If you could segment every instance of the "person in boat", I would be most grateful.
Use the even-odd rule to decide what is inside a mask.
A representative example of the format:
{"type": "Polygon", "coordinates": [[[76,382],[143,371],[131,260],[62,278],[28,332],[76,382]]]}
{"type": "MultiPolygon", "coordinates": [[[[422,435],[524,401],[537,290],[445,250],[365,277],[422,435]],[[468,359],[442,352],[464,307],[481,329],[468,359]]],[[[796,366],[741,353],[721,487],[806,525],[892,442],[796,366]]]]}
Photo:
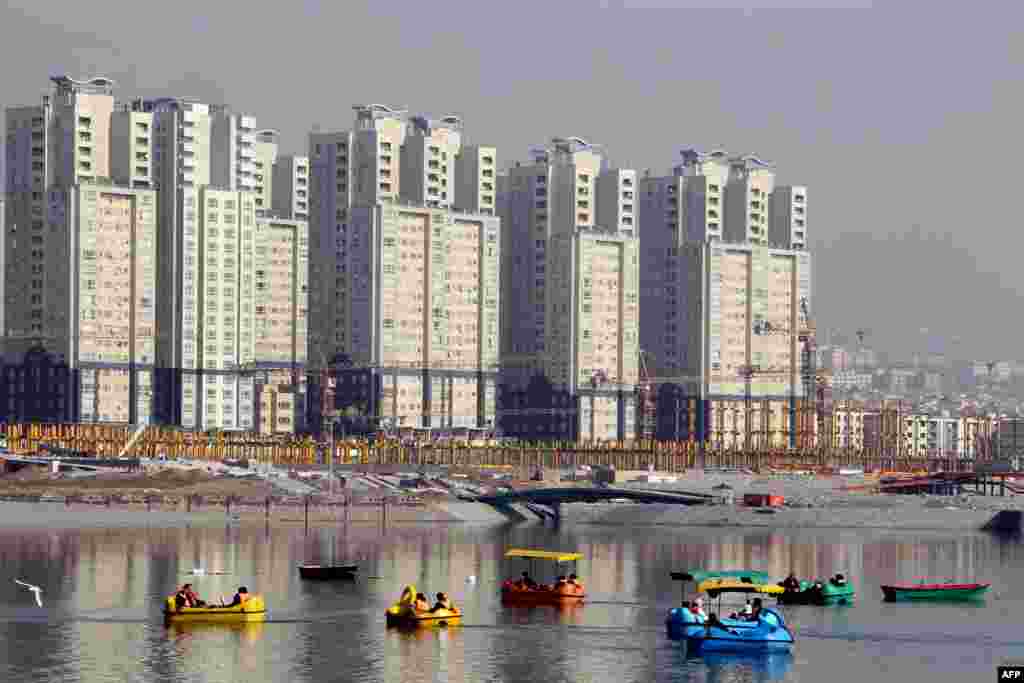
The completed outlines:
{"type": "Polygon", "coordinates": [[[732,613],[730,616],[731,619],[739,619],[750,620],[752,613],[752,607],[751,602],[748,598],[745,603],[744,607],[740,612],[736,613],[732,613]]]}
{"type": "Polygon", "coordinates": [[[567,579],[565,575],[559,575],[553,587],[554,590],[559,591],[568,588],[568,583],[567,579]]]}
{"type": "Polygon", "coordinates": [[[528,571],[523,571],[521,577],[518,582],[521,587],[531,589],[538,589],[538,584],[530,576],[528,571]]]}
{"type": "Polygon", "coordinates": [[[176,605],[179,610],[184,607],[194,608],[207,606],[205,601],[201,600],[198,595],[193,589],[191,583],[185,583],[175,596],[176,601],[176,605]]]}
{"type": "Polygon", "coordinates": [[[454,608],[452,603],[448,597],[444,592],[438,592],[436,596],[437,601],[430,611],[433,612],[437,612],[441,610],[447,610],[452,611],[454,608]]]}
{"type": "Polygon", "coordinates": [[[800,583],[792,570],[790,573],[782,583],[785,592],[798,592],[800,589],[800,583]]]}
{"type": "Polygon", "coordinates": [[[184,608],[193,606],[189,597],[186,584],[175,593],[175,603],[176,609],[180,611],[184,608]]]}
{"type": "Polygon", "coordinates": [[[416,598],[412,606],[415,612],[426,612],[430,611],[430,607],[425,595],[422,593],[417,593],[416,598]]]}
{"type": "Polygon", "coordinates": [[[246,586],[240,586],[237,591],[228,607],[242,606],[250,599],[250,595],[246,586]]]}
{"type": "Polygon", "coordinates": [[[841,573],[837,573],[830,581],[834,586],[845,586],[846,582],[845,578],[841,573]]]}
{"type": "Polygon", "coordinates": [[[744,617],[749,621],[760,621],[763,604],[761,598],[754,598],[749,616],[744,617]]]}
{"type": "Polygon", "coordinates": [[[691,603],[691,611],[699,618],[706,621],[709,617],[704,608],[704,599],[699,597],[691,603]]]}
{"type": "Polygon", "coordinates": [[[579,580],[576,574],[572,573],[574,574],[570,574],[567,582],[572,588],[578,589],[577,592],[582,592],[583,588],[583,584],[579,580]]]}

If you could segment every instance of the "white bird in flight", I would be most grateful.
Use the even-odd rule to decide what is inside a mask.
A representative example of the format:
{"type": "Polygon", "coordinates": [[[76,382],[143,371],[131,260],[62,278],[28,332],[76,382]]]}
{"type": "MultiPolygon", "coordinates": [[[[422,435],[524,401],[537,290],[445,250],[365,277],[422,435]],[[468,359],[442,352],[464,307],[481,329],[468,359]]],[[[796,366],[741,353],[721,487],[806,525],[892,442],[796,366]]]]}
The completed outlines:
{"type": "Polygon", "coordinates": [[[38,606],[43,607],[40,595],[42,590],[40,587],[29,584],[16,579],[15,578],[15,583],[25,587],[29,590],[33,592],[38,606]]]}

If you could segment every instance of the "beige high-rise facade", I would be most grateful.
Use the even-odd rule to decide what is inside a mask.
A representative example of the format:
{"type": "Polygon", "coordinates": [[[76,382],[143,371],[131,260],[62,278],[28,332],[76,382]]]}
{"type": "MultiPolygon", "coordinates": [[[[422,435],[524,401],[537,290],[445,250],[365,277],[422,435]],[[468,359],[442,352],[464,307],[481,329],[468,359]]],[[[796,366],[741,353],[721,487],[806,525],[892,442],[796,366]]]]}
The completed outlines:
{"type": "Polygon", "coordinates": [[[154,190],[122,188],[102,179],[49,190],[48,239],[35,247],[39,262],[49,266],[28,283],[28,294],[22,299],[12,297],[6,308],[11,320],[41,324],[41,334],[8,339],[7,351],[15,362],[39,346],[63,359],[74,372],[79,382],[53,390],[69,392],[70,420],[124,423],[148,422],[152,416],[156,326],[156,237],[157,203],[154,190]],[[43,318],[33,314],[45,293],[47,313],[43,318]]]}
{"type": "Polygon", "coordinates": [[[157,200],[154,190],[126,188],[94,182],[76,185],[63,193],[65,244],[55,249],[54,260],[65,259],[64,286],[55,288],[55,304],[68,315],[57,314],[58,335],[72,367],[79,371],[79,420],[144,424],[152,418],[156,336],[157,200]]]}
{"type": "MultiPolygon", "coordinates": [[[[603,317],[597,329],[578,325],[573,310],[591,315],[592,302],[583,303],[582,297],[625,294],[636,297],[638,234],[635,171],[607,168],[600,149],[577,137],[555,138],[550,145],[534,151],[532,163],[515,165],[502,183],[499,205],[503,221],[502,381],[508,401],[502,409],[503,430],[526,437],[617,439],[631,438],[634,427],[631,406],[636,377],[639,314],[636,301],[595,304],[603,317]],[[596,290],[585,275],[596,268],[603,273],[614,254],[622,282],[611,290],[596,290]],[[539,390],[536,398],[529,387],[544,376],[557,394],[558,406],[538,405],[550,399],[551,391],[539,390]],[[581,362],[579,355],[596,353],[600,353],[581,362]],[[590,419],[595,410],[605,417],[590,419]],[[620,340],[611,345],[608,334],[620,340]],[[557,287],[551,279],[557,272],[557,287]],[[582,381],[578,372],[588,372],[582,381]]],[[[601,276],[602,287],[613,278],[601,276]]]]}
{"type": "Polygon", "coordinates": [[[289,433],[305,427],[305,398],[306,386],[304,372],[307,350],[308,308],[308,229],[305,221],[265,217],[256,220],[254,280],[256,301],[254,311],[255,331],[256,425],[262,433],[289,433]]]}
{"type": "MultiPolygon", "coordinates": [[[[309,156],[311,214],[310,233],[310,363],[322,367],[346,358],[378,379],[359,390],[363,407],[391,424],[418,428],[454,424],[478,428],[493,420],[495,360],[486,353],[491,341],[482,322],[469,323],[469,312],[460,312],[459,332],[417,352],[404,349],[411,354],[359,351],[370,338],[378,340],[395,333],[378,318],[373,328],[364,314],[353,310],[364,295],[362,287],[382,287],[385,280],[393,292],[421,287],[422,272],[442,272],[422,260],[443,259],[438,244],[450,240],[453,249],[469,249],[451,235],[482,231],[497,238],[501,224],[494,214],[497,157],[494,147],[464,144],[461,120],[453,115],[435,119],[380,105],[355,106],[356,120],[352,131],[311,134],[309,156]],[[388,254],[400,241],[399,259],[420,259],[419,270],[410,270],[408,262],[393,267],[406,269],[400,285],[392,283],[397,272],[377,262],[352,262],[373,245],[365,243],[365,235],[396,232],[396,244],[383,247],[388,254]],[[430,236],[421,223],[418,235],[433,242],[414,245],[408,233],[415,221],[430,223],[430,236]],[[468,222],[479,227],[453,232],[449,226],[468,222]],[[485,351],[466,356],[466,344],[485,351]]],[[[472,278],[479,290],[496,272],[461,273],[453,269],[448,275],[463,280],[458,286],[467,292],[472,278]]],[[[492,298],[478,294],[490,312],[484,318],[497,326],[497,284],[492,298]]],[[[500,245],[487,243],[486,256],[473,256],[478,267],[496,258],[500,245]]],[[[446,292],[459,291],[452,282],[446,292]]]]}
{"type": "Polygon", "coordinates": [[[244,371],[254,363],[256,346],[255,313],[256,290],[255,265],[256,228],[254,196],[250,193],[202,187],[182,190],[183,223],[181,279],[179,283],[168,283],[168,287],[177,287],[181,293],[180,319],[181,341],[178,354],[165,366],[180,371],[181,425],[187,428],[251,429],[253,425],[253,373],[244,371]]]}
{"type": "Polygon", "coordinates": [[[797,401],[804,398],[805,357],[801,337],[809,324],[811,256],[803,249],[805,232],[795,230],[795,210],[780,213],[780,203],[786,196],[792,207],[806,200],[806,187],[793,192],[775,186],[773,165],[752,156],[731,157],[719,149],[708,153],[687,149],[682,152],[683,162],[667,177],[646,177],[641,180],[641,219],[645,231],[641,251],[641,342],[657,387],[675,387],[674,403],[661,406],[660,413],[680,413],[679,403],[696,400],[695,415],[660,422],[660,438],[678,438],[702,436],[724,447],[775,447],[795,444],[797,401]]]}
{"type": "Polygon", "coordinates": [[[499,337],[499,295],[500,223],[497,217],[455,213],[450,210],[394,204],[352,208],[345,270],[352,273],[353,286],[345,296],[346,332],[340,351],[349,357],[353,370],[340,379],[340,394],[353,397],[373,415],[397,427],[432,428],[485,428],[493,425],[499,337]]]}
{"type": "Polygon", "coordinates": [[[553,385],[579,396],[578,425],[565,424],[568,432],[574,427],[580,440],[612,440],[631,436],[635,429],[635,389],[638,378],[639,344],[639,249],[636,238],[592,231],[557,234],[551,239],[549,252],[550,282],[547,310],[549,320],[542,363],[544,373],[553,385]]]}
{"type": "MultiPolygon", "coordinates": [[[[4,248],[6,262],[4,296],[6,335],[9,341],[22,339],[28,344],[38,345],[54,335],[47,318],[54,294],[46,285],[47,280],[65,275],[66,264],[46,260],[47,251],[59,236],[46,230],[52,205],[61,206],[62,199],[49,197],[50,188],[68,188],[78,183],[110,177],[110,139],[111,117],[114,111],[113,82],[105,78],[94,78],[84,81],[61,76],[53,77],[53,93],[43,97],[40,105],[8,108],[5,113],[6,192],[4,248]]],[[[8,350],[23,351],[15,342],[8,350]]]]}

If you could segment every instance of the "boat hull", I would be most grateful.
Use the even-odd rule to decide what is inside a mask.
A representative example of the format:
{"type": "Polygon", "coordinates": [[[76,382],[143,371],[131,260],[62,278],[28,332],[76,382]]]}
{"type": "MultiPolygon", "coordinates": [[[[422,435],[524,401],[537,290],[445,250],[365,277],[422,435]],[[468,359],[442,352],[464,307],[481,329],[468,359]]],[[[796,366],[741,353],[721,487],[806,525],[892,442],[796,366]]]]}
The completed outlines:
{"type": "Polygon", "coordinates": [[[855,589],[852,584],[837,586],[827,582],[820,591],[813,590],[810,583],[801,582],[802,590],[798,591],[788,592],[778,595],[778,604],[797,605],[806,605],[829,606],[848,604],[853,602],[855,595],[855,589]]]}
{"type": "MultiPolygon", "coordinates": [[[[785,625],[782,615],[770,608],[762,611],[762,618],[755,622],[745,622],[734,620],[724,620],[721,626],[709,627],[705,624],[688,623],[681,627],[687,644],[687,650],[695,654],[712,653],[760,654],[769,653],[786,653],[790,651],[794,642],[792,634],[785,625]]],[[[687,616],[688,612],[680,609],[670,612],[670,619],[675,618],[684,621],[691,618],[687,616]]]]}
{"type": "Polygon", "coordinates": [[[389,627],[422,627],[456,625],[461,623],[462,612],[456,608],[454,611],[444,610],[435,613],[417,614],[405,612],[401,613],[393,613],[390,609],[386,611],[386,622],[389,627]]]}
{"type": "Polygon", "coordinates": [[[177,609],[173,595],[166,600],[164,610],[165,620],[171,622],[239,623],[264,621],[266,617],[266,610],[264,601],[261,596],[253,596],[243,605],[231,607],[206,607],[177,609]]]}
{"type": "Polygon", "coordinates": [[[332,565],[328,566],[312,565],[305,565],[297,567],[301,578],[309,580],[353,580],[358,569],[357,565],[332,565]]]}
{"type": "Polygon", "coordinates": [[[586,595],[582,588],[575,590],[546,590],[522,588],[508,582],[502,586],[501,593],[502,603],[508,605],[534,605],[549,604],[553,605],[576,604],[584,602],[586,595]]]}
{"type": "Polygon", "coordinates": [[[976,600],[982,598],[989,588],[990,584],[977,584],[947,585],[892,586],[882,585],[882,589],[885,601],[891,602],[908,601],[963,601],[976,600]]]}

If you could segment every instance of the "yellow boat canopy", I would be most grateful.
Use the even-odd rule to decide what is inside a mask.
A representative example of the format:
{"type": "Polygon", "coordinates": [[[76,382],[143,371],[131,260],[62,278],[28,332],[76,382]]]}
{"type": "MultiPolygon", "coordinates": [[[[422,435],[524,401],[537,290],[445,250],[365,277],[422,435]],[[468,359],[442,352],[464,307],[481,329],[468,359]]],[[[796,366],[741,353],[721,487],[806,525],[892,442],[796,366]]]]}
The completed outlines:
{"type": "Polygon", "coordinates": [[[579,553],[559,552],[555,552],[527,549],[509,549],[504,556],[507,558],[524,558],[549,560],[557,562],[562,562],[577,561],[583,558],[583,555],[579,553]]]}
{"type": "Polygon", "coordinates": [[[707,592],[714,595],[721,593],[757,593],[775,595],[783,593],[784,589],[780,586],[773,584],[762,584],[742,581],[730,578],[717,579],[716,577],[702,582],[697,586],[697,592],[707,592]]]}

